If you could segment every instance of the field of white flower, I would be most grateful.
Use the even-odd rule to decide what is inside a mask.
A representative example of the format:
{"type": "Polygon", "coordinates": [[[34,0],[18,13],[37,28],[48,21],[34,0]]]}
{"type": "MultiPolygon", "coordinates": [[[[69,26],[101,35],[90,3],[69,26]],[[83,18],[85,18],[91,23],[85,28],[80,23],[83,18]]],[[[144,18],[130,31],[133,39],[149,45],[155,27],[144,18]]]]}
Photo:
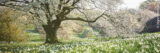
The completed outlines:
{"type": "Polygon", "coordinates": [[[136,37],[128,38],[111,37],[105,38],[101,39],[103,38],[99,38],[89,39],[87,38],[83,39],[77,38],[70,40],[67,41],[63,43],[59,44],[55,44],[51,45],[47,44],[42,44],[42,42],[25,43],[17,44],[16,43],[10,44],[0,44],[0,53],[8,52],[9,53],[160,53],[160,34],[155,33],[151,34],[137,35],[136,37]]]}

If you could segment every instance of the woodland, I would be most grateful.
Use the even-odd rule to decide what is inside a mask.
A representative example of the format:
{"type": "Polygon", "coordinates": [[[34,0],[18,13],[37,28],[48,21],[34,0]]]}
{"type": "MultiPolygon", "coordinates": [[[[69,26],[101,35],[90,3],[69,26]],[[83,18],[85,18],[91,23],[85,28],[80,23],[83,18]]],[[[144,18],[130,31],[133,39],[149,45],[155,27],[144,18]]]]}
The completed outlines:
{"type": "Polygon", "coordinates": [[[146,0],[141,3],[136,9],[132,8],[123,7],[121,6],[125,4],[124,1],[126,0],[0,0],[0,53],[160,53],[160,1],[158,0],[146,0]]]}

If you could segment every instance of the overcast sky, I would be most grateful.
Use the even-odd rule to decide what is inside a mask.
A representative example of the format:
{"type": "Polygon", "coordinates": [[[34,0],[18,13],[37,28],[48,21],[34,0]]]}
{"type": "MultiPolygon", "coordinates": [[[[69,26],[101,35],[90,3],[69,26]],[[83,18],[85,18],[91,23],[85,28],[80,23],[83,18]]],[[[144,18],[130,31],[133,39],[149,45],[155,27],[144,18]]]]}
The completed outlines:
{"type": "Polygon", "coordinates": [[[124,5],[123,3],[122,8],[126,7],[127,8],[134,8],[135,9],[139,7],[142,2],[147,1],[145,0],[124,0],[124,5]]]}

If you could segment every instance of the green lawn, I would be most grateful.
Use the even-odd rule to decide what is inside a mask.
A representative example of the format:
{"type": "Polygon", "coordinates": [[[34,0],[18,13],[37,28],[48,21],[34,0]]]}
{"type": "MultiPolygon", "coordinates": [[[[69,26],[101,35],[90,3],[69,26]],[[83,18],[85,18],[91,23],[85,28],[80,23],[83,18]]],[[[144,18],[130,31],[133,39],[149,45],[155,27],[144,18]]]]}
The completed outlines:
{"type": "Polygon", "coordinates": [[[34,53],[160,53],[160,34],[154,33],[150,34],[138,35],[135,37],[126,38],[120,37],[114,37],[102,38],[104,39],[100,38],[80,38],[76,37],[71,39],[72,40],[59,40],[64,43],[58,44],[51,44],[53,45],[45,44],[44,46],[43,42],[38,41],[36,42],[17,43],[5,44],[0,44],[0,53],[7,52],[14,52],[19,53],[17,52],[22,53],[22,52],[25,53],[29,53],[27,52],[34,53]]]}

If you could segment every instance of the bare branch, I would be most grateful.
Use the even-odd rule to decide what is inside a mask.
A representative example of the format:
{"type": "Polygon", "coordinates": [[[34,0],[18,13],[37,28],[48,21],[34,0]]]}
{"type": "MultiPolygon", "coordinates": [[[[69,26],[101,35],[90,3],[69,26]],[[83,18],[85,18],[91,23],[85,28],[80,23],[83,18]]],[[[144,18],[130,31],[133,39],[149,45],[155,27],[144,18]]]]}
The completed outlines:
{"type": "Polygon", "coordinates": [[[57,10],[61,12],[56,15],[58,19],[64,19],[66,16],[67,15],[76,8],[78,8],[74,6],[81,0],[74,0],[73,1],[71,5],[71,6],[66,5],[66,4],[70,4],[68,3],[72,1],[72,0],[68,0],[65,2],[64,0],[60,0],[60,4],[58,6],[59,10],[57,10]],[[63,2],[64,2],[64,3],[63,4],[63,2]]]}
{"type": "Polygon", "coordinates": [[[80,2],[80,0],[74,0],[72,4],[72,6],[75,6],[76,3],[80,2]]]}
{"type": "Polygon", "coordinates": [[[83,12],[79,9],[76,9],[81,13],[87,18],[89,17],[83,12]]]}
{"type": "Polygon", "coordinates": [[[5,4],[0,3],[0,6],[5,6],[5,4]]]}
{"type": "Polygon", "coordinates": [[[70,0],[68,0],[64,3],[66,4],[70,2],[70,0]]]}
{"type": "Polygon", "coordinates": [[[91,0],[91,1],[95,7],[96,8],[103,10],[105,9],[100,9],[102,8],[98,7],[95,1],[91,0]]]}
{"type": "Polygon", "coordinates": [[[86,20],[84,19],[79,17],[75,18],[71,18],[65,17],[67,18],[63,20],[77,20],[81,21],[88,22],[92,23],[97,21],[97,20],[103,16],[106,11],[105,11],[99,16],[95,18],[97,19],[93,20],[86,20]]]}
{"type": "Polygon", "coordinates": [[[22,2],[14,1],[8,1],[4,2],[0,2],[0,6],[4,6],[12,8],[17,10],[26,12],[31,8],[29,4],[29,3],[22,2]]]}

